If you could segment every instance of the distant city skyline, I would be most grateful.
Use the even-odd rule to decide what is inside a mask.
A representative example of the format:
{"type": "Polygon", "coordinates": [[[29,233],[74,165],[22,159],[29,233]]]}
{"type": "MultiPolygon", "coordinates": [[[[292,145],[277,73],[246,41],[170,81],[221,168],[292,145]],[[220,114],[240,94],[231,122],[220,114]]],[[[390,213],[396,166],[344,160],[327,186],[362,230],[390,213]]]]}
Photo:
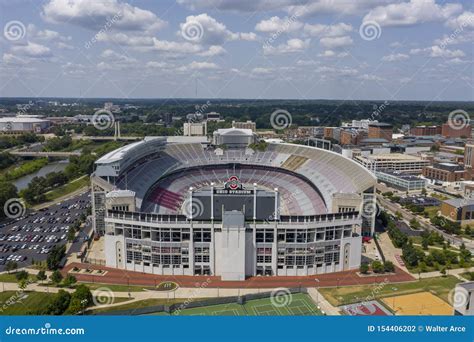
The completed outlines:
{"type": "Polygon", "coordinates": [[[0,23],[3,30],[0,39],[0,97],[110,98],[125,99],[199,98],[242,99],[349,100],[474,101],[473,76],[474,9],[471,1],[441,1],[429,0],[393,1],[384,0],[344,1],[311,0],[301,1],[277,0],[232,1],[228,0],[127,1],[111,0],[94,1],[72,0],[49,0],[40,2],[29,0],[8,1],[0,0],[0,23]]]}

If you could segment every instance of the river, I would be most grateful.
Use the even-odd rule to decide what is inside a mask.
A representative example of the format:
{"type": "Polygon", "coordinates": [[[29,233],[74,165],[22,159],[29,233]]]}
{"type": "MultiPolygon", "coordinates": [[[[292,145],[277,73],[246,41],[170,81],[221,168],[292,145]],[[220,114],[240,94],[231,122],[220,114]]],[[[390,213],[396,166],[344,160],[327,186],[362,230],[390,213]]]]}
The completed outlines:
{"type": "Polygon", "coordinates": [[[43,167],[37,171],[31,174],[24,176],[13,181],[13,183],[17,188],[18,192],[19,191],[27,187],[30,181],[35,177],[40,176],[44,176],[49,173],[54,172],[63,171],[70,161],[66,159],[64,160],[56,161],[48,164],[43,167]]]}

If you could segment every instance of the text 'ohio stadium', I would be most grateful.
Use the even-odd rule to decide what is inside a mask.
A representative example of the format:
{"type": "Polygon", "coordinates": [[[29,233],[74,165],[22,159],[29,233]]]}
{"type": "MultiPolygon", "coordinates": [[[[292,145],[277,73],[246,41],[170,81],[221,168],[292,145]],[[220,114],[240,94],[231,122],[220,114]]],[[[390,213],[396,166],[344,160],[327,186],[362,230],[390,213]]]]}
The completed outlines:
{"type": "Polygon", "coordinates": [[[225,133],[233,143],[209,144],[204,138],[184,137],[149,137],[116,150],[100,158],[91,177],[94,227],[97,234],[104,235],[106,266],[161,275],[217,275],[223,280],[243,280],[247,277],[256,275],[303,276],[354,269],[360,266],[362,243],[362,236],[372,235],[374,228],[376,179],[371,172],[353,161],[333,152],[313,147],[283,143],[266,143],[250,144],[244,132],[234,129],[225,133]]]}

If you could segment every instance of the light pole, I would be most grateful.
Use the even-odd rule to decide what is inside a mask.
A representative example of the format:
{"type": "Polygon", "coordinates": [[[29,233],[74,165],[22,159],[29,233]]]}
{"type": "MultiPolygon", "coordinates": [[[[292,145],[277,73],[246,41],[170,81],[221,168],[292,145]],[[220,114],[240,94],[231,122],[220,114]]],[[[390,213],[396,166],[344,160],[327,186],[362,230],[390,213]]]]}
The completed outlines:
{"type": "Polygon", "coordinates": [[[317,283],[316,291],[316,303],[318,306],[319,302],[319,294],[320,280],[316,278],[314,279],[317,283]]]}

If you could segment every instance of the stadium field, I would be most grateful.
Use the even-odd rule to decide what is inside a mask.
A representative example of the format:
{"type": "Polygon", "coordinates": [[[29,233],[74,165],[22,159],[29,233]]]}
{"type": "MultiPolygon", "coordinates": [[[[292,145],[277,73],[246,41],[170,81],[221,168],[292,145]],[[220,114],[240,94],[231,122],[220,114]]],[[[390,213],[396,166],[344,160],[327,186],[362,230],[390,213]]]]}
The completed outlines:
{"type": "MultiPolygon", "coordinates": [[[[295,316],[322,315],[321,311],[317,308],[309,295],[301,293],[278,297],[278,302],[272,303],[272,299],[268,298],[248,301],[243,305],[235,303],[227,304],[215,305],[197,308],[193,308],[174,311],[171,315],[202,316],[295,316]]],[[[162,315],[166,313],[156,313],[162,315]]]]}

